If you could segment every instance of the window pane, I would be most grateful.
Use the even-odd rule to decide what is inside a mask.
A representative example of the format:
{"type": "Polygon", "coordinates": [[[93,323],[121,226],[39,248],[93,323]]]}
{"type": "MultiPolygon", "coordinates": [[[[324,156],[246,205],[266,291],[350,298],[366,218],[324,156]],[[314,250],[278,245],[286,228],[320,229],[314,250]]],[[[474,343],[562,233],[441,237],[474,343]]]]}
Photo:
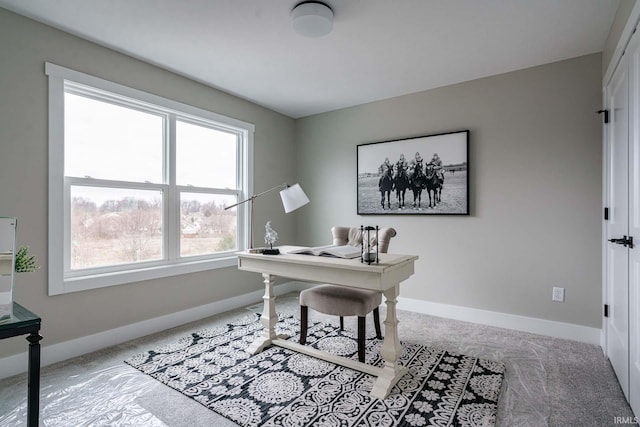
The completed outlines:
{"type": "Polygon", "coordinates": [[[188,185],[202,187],[236,189],[237,152],[236,147],[238,137],[234,134],[184,122],[176,121],[176,148],[177,154],[176,163],[177,185],[187,186],[188,185]]]}
{"type": "Polygon", "coordinates": [[[100,267],[112,265],[142,262],[162,259],[162,191],[77,186],[70,186],[70,216],[71,244],[70,265],[72,270],[100,267]]]}
{"type": "Polygon", "coordinates": [[[180,244],[180,255],[183,257],[210,254],[217,252],[236,250],[237,246],[236,238],[237,222],[236,207],[225,212],[224,207],[236,203],[238,199],[234,196],[183,192],[180,196],[181,231],[180,244]]]}
{"type": "Polygon", "coordinates": [[[126,181],[163,183],[163,154],[164,118],[160,116],[65,92],[65,175],[67,176],[126,181]]]}

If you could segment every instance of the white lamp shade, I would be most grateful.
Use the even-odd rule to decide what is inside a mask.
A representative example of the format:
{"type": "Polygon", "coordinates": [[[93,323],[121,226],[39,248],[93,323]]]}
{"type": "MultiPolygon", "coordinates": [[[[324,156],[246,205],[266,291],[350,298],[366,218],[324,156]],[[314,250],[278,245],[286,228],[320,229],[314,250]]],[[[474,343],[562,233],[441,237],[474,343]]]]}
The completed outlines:
{"type": "Polygon", "coordinates": [[[299,184],[295,184],[281,191],[280,190],[280,194],[285,212],[288,213],[298,209],[303,206],[309,203],[311,201],[309,199],[302,189],[299,184]]]}
{"type": "Polygon", "coordinates": [[[292,10],[291,15],[293,22],[293,28],[300,34],[307,37],[320,37],[329,34],[333,28],[333,11],[326,5],[320,2],[308,1],[298,5],[292,10]]]}

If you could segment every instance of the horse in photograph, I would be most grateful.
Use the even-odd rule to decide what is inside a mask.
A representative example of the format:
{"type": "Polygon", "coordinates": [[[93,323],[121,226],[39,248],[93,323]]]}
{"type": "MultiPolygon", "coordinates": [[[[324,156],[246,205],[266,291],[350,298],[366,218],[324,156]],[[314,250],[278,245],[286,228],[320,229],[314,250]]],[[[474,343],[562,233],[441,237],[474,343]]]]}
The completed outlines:
{"type": "Polygon", "coordinates": [[[409,178],[407,174],[406,168],[399,166],[398,170],[395,175],[394,182],[395,190],[398,203],[398,208],[405,208],[405,195],[406,191],[410,186],[409,178]]]}
{"type": "Polygon", "coordinates": [[[416,165],[413,173],[410,179],[410,187],[413,193],[413,208],[417,207],[420,208],[421,200],[421,196],[422,190],[426,189],[426,177],[422,169],[421,165],[416,165]]]}
{"type": "Polygon", "coordinates": [[[379,181],[379,190],[381,194],[381,205],[384,210],[385,206],[385,198],[386,200],[388,209],[391,209],[390,205],[390,201],[391,193],[393,189],[394,185],[394,181],[392,173],[393,169],[390,167],[385,169],[379,181]]]}
{"type": "Polygon", "coordinates": [[[441,202],[441,193],[443,185],[444,179],[443,173],[439,172],[431,165],[426,165],[426,185],[427,193],[429,197],[429,208],[435,208],[437,204],[441,202]]]}

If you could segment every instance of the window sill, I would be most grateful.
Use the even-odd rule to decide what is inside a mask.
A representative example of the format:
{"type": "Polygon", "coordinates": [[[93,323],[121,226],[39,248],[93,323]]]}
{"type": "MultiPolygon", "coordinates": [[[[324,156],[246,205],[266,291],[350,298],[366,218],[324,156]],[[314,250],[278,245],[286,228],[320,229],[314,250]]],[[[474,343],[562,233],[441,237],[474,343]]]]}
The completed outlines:
{"type": "Polygon", "coordinates": [[[231,254],[223,258],[185,262],[177,264],[149,267],[116,272],[69,278],[65,278],[61,283],[50,283],[49,290],[50,296],[106,287],[149,280],[157,279],[204,271],[230,267],[237,265],[237,255],[231,254]]]}

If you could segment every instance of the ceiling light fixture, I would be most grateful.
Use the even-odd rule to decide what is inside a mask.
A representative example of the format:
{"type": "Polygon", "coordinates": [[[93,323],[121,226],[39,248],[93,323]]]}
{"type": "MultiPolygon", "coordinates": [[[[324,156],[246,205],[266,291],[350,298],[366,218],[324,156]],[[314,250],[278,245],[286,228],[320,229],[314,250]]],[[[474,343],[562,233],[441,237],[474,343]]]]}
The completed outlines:
{"type": "Polygon", "coordinates": [[[291,13],[293,24],[293,28],[300,34],[307,37],[321,37],[330,33],[333,28],[333,12],[331,8],[322,2],[314,1],[305,1],[295,6],[291,13]]]}

